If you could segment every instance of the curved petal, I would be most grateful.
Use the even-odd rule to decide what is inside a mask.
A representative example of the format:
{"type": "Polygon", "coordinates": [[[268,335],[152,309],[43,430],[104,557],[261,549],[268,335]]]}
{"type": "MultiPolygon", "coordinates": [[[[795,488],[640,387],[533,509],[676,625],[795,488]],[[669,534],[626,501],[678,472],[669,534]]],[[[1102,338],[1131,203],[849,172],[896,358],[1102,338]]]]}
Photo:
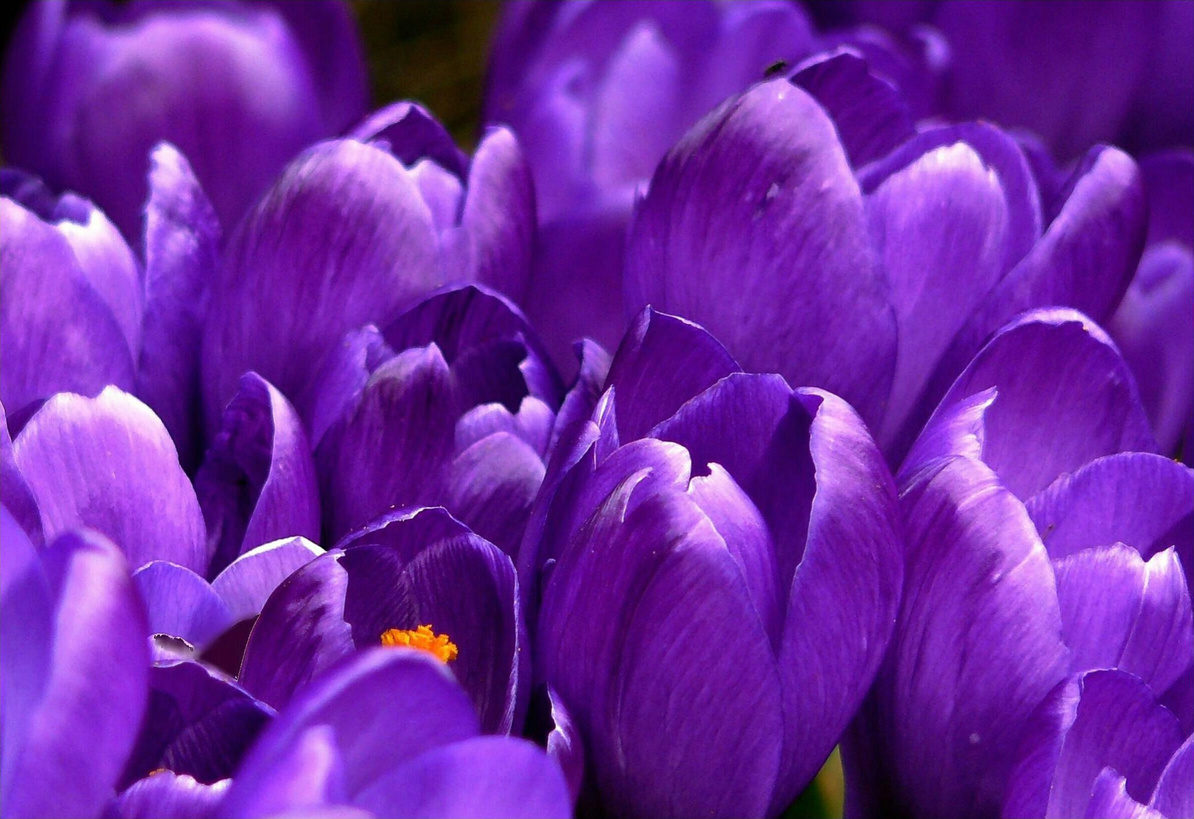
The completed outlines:
{"type": "Polygon", "coordinates": [[[546,738],[546,749],[548,756],[556,761],[564,775],[570,796],[575,801],[580,793],[585,773],[585,758],[583,737],[567,709],[550,685],[546,690],[551,714],[552,727],[546,738]]]}
{"type": "Polygon", "coordinates": [[[866,59],[852,49],[840,48],[827,53],[815,55],[797,66],[790,80],[812,95],[830,115],[852,165],[857,168],[884,156],[914,135],[911,113],[895,86],[872,73],[866,59]]]}
{"type": "Polygon", "coordinates": [[[213,427],[244,371],[254,370],[291,398],[302,393],[313,375],[312,367],[350,330],[371,322],[385,325],[420,296],[444,284],[432,217],[409,172],[389,152],[349,139],[318,144],[290,164],[232,237],[212,299],[203,345],[205,415],[209,429],[213,427]]]}
{"type": "Polygon", "coordinates": [[[256,700],[234,683],[196,662],[157,663],[149,672],[149,700],[146,718],[124,771],[124,783],[162,771],[193,777],[203,784],[212,784],[232,775],[244,754],[273,716],[273,710],[256,700]]]}
{"type": "Polygon", "coordinates": [[[1026,313],[1004,328],[984,347],[950,388],[927,426],[932,427],[949,406],[994,386],[997,396],[983,415],[982,458],[1017,496],[1026,500],[1062,474],[1076,470],[1096,458],[1122,451],[1155,451],[1156,445],[1139,400],[1130,371],[1105,333],[1082,314],[1066,309],[1048,309],[1026,313]]]}
{"type": "Polygon", "coordinates": [[[454,453],[454,435],[458,406],[452,373],[438,348],[434,345],[406,350],[376,370],[363,391],[359,405],[328,431],[317,452],[324,506],[324,528],[333,540],[388,510],[441,499],[444,487],[442,471],[454,453]]]}
{"type": "Polygon", "coordinates": [[[866,228],[862,197],[828,115],[808,94],[781,78],[761,83],[712,113],[686,135],[657,168],[646,198],[637,205],[628,243],[625,286],[627,310],[634,311],[646,305],[696,321],[715,335],[747,370],[781,373],[789,382],[824,387],[849,400],[871,423],[877,421],[888,391],[895,352],[895,322],[884,277],[877,267],[866,228]]]}
{"type": "Polygon", "coordinates": [[[1119,544],[1075,553],[1054,562],[1065,641],[1071,652],[1071,672],[1114,667],[1135,674],[1157,692],[1167,691],[1194,662],[1194,615],[1179,559],[1172,548],[1156,553],[1146,563],[1135,549],[1119,544]]]}
{"type": "Polygon", "coordinates": [[[284,810],[285,804],[262,804],[261,796],[267,796],[272,775],[286,773],[288,752],[310,729],[325,729],[333,751],[341,761],[344,793],[350,800],[381,776],[429,750],[476,736],[480,730],[471,704],[443,664],[421,651],[402,649],[377,649],[365,652],[302,694],[266,729],[245,760],[223,807],[229,815],[243,815],[251,805],[259,816],[284,810]],[[378,715],[389,714],[397,704],[402,708],[401,718],[379,720],[378,715]]]}
{"type": "Polygon", "coordinates": [[[267,543],[246,552],[236,559],[212,581],[211,586],[227,606],[232,622],[239,622],[257,616],[271,594],[291,574],[324,552],[319,547],[302,537],[294,537],[267,543]]]}
{"type": "Polygon", "coordinates": [[[145,564],[132,575],[145,602],[151,635],[163,634],[183,639],[193,647],[201,648],[209,643],[235,622],[226,604],[205,580],[191,570],[170,562],[155,560],[145,564]]]}
{"type": "Polygon", "coordinates": [[[11,784],[5,788],[3,813],[8,816],[98,816],[109,798],[136,737],[147,702],[146,676],[149,665],[148,633],[144,611],[120,550],[97,533],[68,533],[56,539],[43,554],[55,604],[53,638],[44,677],[40,682],[41,695],[26,724],[19,749],[12,749],[16,757],[4,760],[5,774],[11,784]]]}
{"type": "Polygon", "coordinates": [[[1061,476],[1048,487],[1028,500],[1026,507],[1052,559],[1062,558],[1085,548],[1119,542],[1133,547],[1145,558],[1172,546],[1181,558],[1189,586],[1194,573],[1194,470],[1162,456],[1148,453],[1120,453],[1093,460],[1075,472],[1061,476]]]}
{"type": "Polygon", "coordinates": [[[605,387],[617,389],[618,427],[620,441],[627,442],[643,437],[655,426],[671,416],[686,402],[729,374],[741,371],[736,362],[719,342],[697,325],[678,317],[658,312],[647,306],[638,316],[627,331],[611,362],[605,387]]]}
{"type": "Polygon", "coordinates": [[[862,729],[853,738],[874,761],[869,783],[852,786],[851,801],[860,800],[865,816],[883,808],[916,816],[990,815],[998,811],[1015,753],[1033,709],[1065,674],[1068,662],[1052,572],[1047,555],[1022,505],[981,462],[955,457],[902,490],[901,504],[907,539],[904,596],[897,625],[873,691],[861,713],[862,729]]]}
{"type": "Polygon", "coordinates": [[[399,816],[424,819],[489,815],[523,819],[567,819],[572,816],[572,803],[558,765],[541,750],[526,740],[506,737],[479,737],[432,748],[369,784],[356,796],[356,804],[380,816],[399,816]]]}
{"type": "Polygon", "coordinates": [[[471,445],[455,458],[448,470],[445,506],[479,535],[497,546],[512,558],[516,558],[533,502],[544,477],[545,470],[541,457],[522,440],[508,433],[497,432],[471,445]]]}
{"type": "Polygon", "coordinates": [[[796,399],[811,418],[808,447],[815,473],[815,491],[808,514],[807,544],[787,592],[788,599],[779,659],[784,698],[785,735],[783,761],[771,810],[782,810],[816,774],[863,700],[882,662],[899,610],[904,568],[904,547],[895,487],[880,452],[860,419],[841,399],[818,390],[798,390],[796,399]]]}
{"type": "Polygon", "coordinates": [[[83,525],[104,533],[124,551],[131,566],[137,567],[153,559],[167,560],[203,574],[208,558],[202,517],[192,486],[180,467],[175,447],[161,421],[142,402],[110,386],[93,399],[67,393],[53,397],[33,416],[14,443],[14,458],[37,500],[46,537],[83,525]]]}
{"type": "Polygon", "coordinates": [[[0,400],[14,413],[35,401],[65,390],[94,395],[108,384],[131,390],[135,373],[133,354],[118,321],[94,287],[89,283],[65,235],[6,196],[0,200],[0,292],[0,346],[5,364],[0,375],[0,400]]]}
{"type": "MultiPolygon", "coordinates": [[[[1140,258],[1147,221],[1147,205],[1138,167],[1130,157],[1114,148],[1098,147],[1091,149],[1071,178],[1069,195],[1039,242],[969,317],[938,364],[920,401],[921,418],[929,413],[930,407],[992,334],[1022,311],[1054,305],[1072,307],[1101,322],[1109,318],[1125,293],[1140,258]]],[[[916,416],[909,420],[916,426],[916,416]]]]}
{"type": "Polygon", "coordinates": [[[582,423],[590,417],[603,390],[612,360],[610,356],[598,343],[586,338],[574,343],[573,347],[578,363],[575,380],[566,393],[557,412],[551,435],[550,443],[544,455],[551,455],[565,429],[577,423],[582,423]]]}
{"type": "Polygon", "coordinates": [[[341,553],[330,552],[313,560],[289,576],[267,599],[248,639],[239,676],[239,683],[257,698],[280,709],[304,686],[354,651],[351,628],[345,620],[344,612],[348,581],[347,573],[340,564],[341,553]]]}
{"type": "Polygon", "coordinates": [[[1140,388],[1142,399],[1163,452],[1174,452],[1194,413],[1194,321],[1194,258],[1189,245],[1182,246],[1171,242],[1149,248],[1145,253],[1132,283],[1107,327],[1132,369],[1140,388]]]}
{"type": "Polygon", "coordinates": [[[1179,817],[1194,813],[1194,790],[1191,786],[1194,781],[1194,737],[1188,736],[1181,746],[1173,755],[1162,772],[1149,804],[1164,816],[1179,817]]]}
{"type": "Polygon", "coordinates": [[[1126,780],[1111,768],[1106,766],[1095,781],[1085,815],[1089,819],[1166,819],[1163,815],[1142,805],[1126,793],[1126,780]]]}
{"type": "Polygon", "coordinates": [[[1139,161],[1149,202],[1149,220],[1148,241],[1150,245],[1171,240],[1194,247],[1194,202],[1189,193],[1194,183],[1194,154],[1188,149],[1176,149],[1146,156],[1139,161]]]}
{"type": "Polygon", "coordinates": [[[261,545],[284,537],[299,536],[317,540],[319,536],[319,494],[314,462],[301,421],[285,397],[256,373],[245,373],[237,393],[225,411],[220,428],[194,481],[203,512],[213,555],[207,574],[212,578],[242,554],[261,545]]]}
{"type": "Polygon", "coordinates": [[[399,101],[387,105],[371,113],[349,133],[350,138],[363,142],[379,142],[405,166],[412,167],[421,159],[426,158],[458,177],[464,178],[468,159],[457,147],[450,134],[425,107],[416,102],[399,101]]]}
{"type": "Polygon", "coordinates": [[[44,543],[40,515],[35,498],[16,463],[13,454],[12,442],[9,436],[7,416],[2,403],[0,403],[0,496],[7,513],[10,513],[30,540],[39,545],[44,543]]]}
{"type": "Polygon", "coordinates": [[[326,432],[336,421],[357,404],[371,374],[383,363],[394,357],[395,353],[385,342],[379,330],[371,324],[346,333],[339,343],[328,352],[318,369],[318,374],[295,402],[307,422],[312,449],[317,448],[326,432]]]}
{"type": "Polygon", "coordinates": [[[213,784],[204,784],[187,775],[178,775],[169,771],[160,771],[136,782],[116,797],[108,806],[105,815],[111,819],[206,819],[217,816],[217,808],[231,780],[226,780],[213,784]]]}
{"type": "Polygon", "coordinates": [[[162,419],[179,449],[181,463],[188,469],[195,467],[201,454],[202,426],[200,399],[200,347],[205,308],[218,272],[221,231],[212,207],[185,157],[169,143],[158,144],[150,156],[149,199],[145,207],[144,251],[146,300],[137,381],[137,395],[162,419]]]}
{"type": "Polygon", "coordinates": [[[1084,815],[1097,778],[1105,767],[1110,766],[1126,779],[1127,793],[1139,802],[1147,801],[1167,762],[1182,741],[1177,719],[1158,703],[1149,688],[1133,675],[1111,669],[1076,675],[1057,687],[1037,708],[1019,752],[1019,760],[1009,780],[1003,811],[1005,816],[1039,816],[1051,819],[1084,815]]]}

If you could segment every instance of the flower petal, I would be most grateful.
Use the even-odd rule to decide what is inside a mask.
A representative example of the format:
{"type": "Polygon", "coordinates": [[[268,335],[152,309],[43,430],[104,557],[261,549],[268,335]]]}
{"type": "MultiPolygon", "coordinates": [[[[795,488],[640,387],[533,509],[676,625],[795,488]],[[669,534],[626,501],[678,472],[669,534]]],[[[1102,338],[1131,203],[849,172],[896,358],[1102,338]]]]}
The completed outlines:
{"type": "Polygon", "coordinates": [[[503,816],[512,819],[567,818],[572,816],[572,803],[558,765],[540,749],[524,739],[486,736],[434,747],[364,787],[355,802],[378,816],[401,816],[413,819],[435,819],[444,817],[503,816]]]}
{"type": "Polygon", "coordinates": [[[462,522],[514,559],[522,539],[528,516],[546,471],[540,456],[522,440],[508,433],[497,432],[471,445],[453,460],[448,473],[448,490],[443,502],[462,522]]]}
{"type": "Polygon", "coordinates": [[[681,318],[658,312],[647,306],[638,316],[627,331],[611,362],[605,386],[617,389],[618,429],[621,441],[628,442],[645,436],[651,428],[668,418],[686,402],[729,374],[741,371],[737,364],[721,344],[702,328],[681,318]]]}
{"type": "Polygon", "coordinates": [[[1142,805],[1126,793],[1126,779],[1116,773],[1113,768],[1105,767],[1093,785],[1091,798],[1087,806],[1085,816],[1089,819],[1166,819],[1163,815],[1142,805]]]}
{"type": "Polygon", "coordinates": [[[1019,753],[1019,761],[1011,776],[1003,807],[1005,816],[1071,817],[1084,815],[1095,781],[1108,765],[1126,779],[1127,793],[1138,801],[1145,801],[1153,790],[1166,764],[1183,739],[1176,718],[1160,705],[1149,688],[1133,675],[1111,669],[1076,675],[1057,687],[1038,707],[1019,753]]]}
{"type": "Polygon", "coordinates": [[[199,782],[187,775],[178,775],[169,771],[160,771],[136,782],[116,797],[104,814],[112,819],[206,819],[217,816],[217,808],[231,781],[226,780],[210,785],[199,782]]]}
{"type": "Polygon", "coordinates": [[[53,397],[33,416],[14,443],[14,458],[37,500],[47,538],[82,525],[104,533],[124,551],[131,567],[138,567],[151,560],[168,560],[199,573],[205,572],[208,558],[201,513],[193,489],[179,464],[176,449],[161,421],[142,402],[110,386],[93,399],[67,393],[53,397]]]}
{"type": "Polygon", "coordinates": [[[318,485],[309,444],[300,419],[284,396],[256,373],[246,373],[241,379],[240,388],[225,411],[220,428],[194,481],[204,515],[213,556],[207,575],[212,578],[242,554],[261,545],[284,537],[299,536],[317,540],[320,534],[318,485]]]}
{"type": "Polygon", "coordinates": [[[221,232],[212,207],[185,157],[169,143],[161,143],[151,152],[150,197],[145,208],[145,278],[146,302],[137,379],[137,395],[159,415],[177,445],[182,463],[190,470],[199,462],[202,433],[200,397],[200,346],[206,305],[218,271],[221,232]]]}
{"type": "Polygon", "coordinates": [[[239,622],[258,615],[270,595],[288,576],[324,552],[319,547],[302,537],[294,537],[267,543],[246,552],[235,560],[212,581],[212,587],[227,606],[233,622],[239,622]]]}
{"type": "Polygon", "coordinates": [[[1188,736],[1179,749],[1173,754],[1162,773],[1150,801],[1150,805],[1163,815],[1171,817],[1190,815],[1194,810],[1194,788],[1190,788],[1194,780],[1194,737],[1188,736]]]}
{"type": "Polygon", "coordinates": [[[828,115],[809,95],[782,78],[761,83],[712,113],[686,135],[657,168],[646,198],[637,206],[628,242],[625,285],[627,310],[637,310],[646,305],[696,321],[716,336],[747,370],[781,373],[790,383],[818,385],[842,395],[874,423],[887,396],[895,353],[895,324],[885,280],[876,265],[866,228],[861,194],[828,115]]]}
{"type": "Polygon", "coordinates": [[[0,404],[0,496],[6,509],[20,526],[28,538],[39,545],[44,542],[41,525],[40,515],[35,498],[15,462],[7,421],[7,415],[1,402],[0,404]]]}
{"type": "Polygon", "coordinates": [[[193,647],[204,647],[235,622],[226,604],[204,579],[187,568],[160,559],[145,564],[134,573],[133,578],[145,602],[151,635],[163,634],[183,639],[193,647]]]}
{"type": "Polygon", "coordinates": [[[10,784],[5,788],[3,813],[8,816],[97,816],[107,802],[138,732],[147,701],[146,676],[149,663],[148,636],[144,611],[119,548],[97,533],[68,533],[56,539],[43,554],[55,605],[51,651],[35,709],[28,716],[20,747],[9,760],[6,747],[5,771],[10,784]]]}

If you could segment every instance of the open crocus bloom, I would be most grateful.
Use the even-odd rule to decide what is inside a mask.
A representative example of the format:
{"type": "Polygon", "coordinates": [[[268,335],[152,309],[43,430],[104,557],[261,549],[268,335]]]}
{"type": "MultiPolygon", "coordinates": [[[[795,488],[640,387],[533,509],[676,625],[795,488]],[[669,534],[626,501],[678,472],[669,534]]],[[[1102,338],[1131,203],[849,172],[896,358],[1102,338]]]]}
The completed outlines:
{"type": "Polygon", "coordinates": [[[54,187],[76,190],[96,201],[130,240],[138,234],[145,189],[145,158],[153,145],[166,140],[179,146],[191,159],[224,225],[233,226],[289,159],[311,143],[341,133],[363,115],[368,94],[363,57],[351,15],[342,3],[320,0],[297,6],[284,2],[111,3],[106,2],[32,2],[12,41],[4,67],[3,147],[6,159],[43,175],[54,187]]]}
{"type": "Polygon", "coordinates": [[[857,415],[841,400],[823,391],[789,388],[780,377],[742,374],[722,347],[696,325],[648,311],[632,327],[610,366],[605,393],[591,414],[563,432],[519,558],[526,588],[542,587],[535,636],[536,673],[583,742],[596,798],[608,811],[633,815],[766,815],[782,810],[819,768],[862,697],[883,652],[896,609],[902,562],[894,490],[882,458],[857,415]]]}
{"type": "Polygon", "coordinates": [[[970,123],[913,131],[904,102],[855,56],[841,54],[757,85],[702,120],[664,157],[635,213],[627,250],[625,289],[628,311],[650,304],[704,324],[749,371],[778,371],[791,382],[827,388],[849,401],[872,428],[890,463],[898,463],[938,401],[989,335],[1025,309],[1053,305],[1074,306],[1099,321],[1111,317],[1136,268],[1145,234],[1147,210],[1138,167],[1130,157],[1114,148],[1094,147],[1080,161],[1051,211],[1044,211],[1036,183],[1018,142],[990,124],[970,123]]]}
{"type": "MultiPolygon", "coordinates": [[[[904,600],[889,652],[846,748],[850,815],[867,816],[880,809],[916,816],[994,815],[1008,796],[1009,779],[1039,703],[1069,674],[1107,667],[1129,672],[1162,699],[1184,735],[1194,728],[1194,618],[1189,591],[1194,551],[1194,471],[1158,454],[1128,368],[1106,335],[1085,317],[1067,309],[1027,313],[997,333],[954,383],[910,453],[898,478],[908,544],[904,600]]],[[[1070,800],[1058,815],[1080,815],[1087,805],[1070,800]]]]}
{"type": "Polygon", "coordinates": [[[440,124],[418,105],[398,102],[373,114],[347,138],[317,144],[290,163],[228,241],[226,262],[215,287],[203,347],[204,398],[208,426],[213,426],[243,372],[254,369],[297,402],[324,359],[347,332],[371,323],[384,328],[426,296],[448,284],[482,283],[518,300],[524,292],[534,231],[534,198],[529,175],[514,135],[500,127],[487,132],[470,160],[462,155],[440,124]]]}

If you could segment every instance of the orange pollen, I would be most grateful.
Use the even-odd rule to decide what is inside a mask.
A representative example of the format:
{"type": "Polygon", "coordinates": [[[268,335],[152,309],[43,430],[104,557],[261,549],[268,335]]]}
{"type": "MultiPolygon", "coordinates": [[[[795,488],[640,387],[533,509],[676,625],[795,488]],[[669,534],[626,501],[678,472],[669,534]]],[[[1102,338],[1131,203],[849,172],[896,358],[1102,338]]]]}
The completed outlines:
{"type": "Polygon", "coordinates": [[[389,629],[381,634],[380,639],[381,646],[392,647],[408,647],[428,652],[444,663],[454,660],[458,655],[458,647],[452,643],[447,634],[436,634],[429,625],[421,625],[412,630],[389,629]]]}

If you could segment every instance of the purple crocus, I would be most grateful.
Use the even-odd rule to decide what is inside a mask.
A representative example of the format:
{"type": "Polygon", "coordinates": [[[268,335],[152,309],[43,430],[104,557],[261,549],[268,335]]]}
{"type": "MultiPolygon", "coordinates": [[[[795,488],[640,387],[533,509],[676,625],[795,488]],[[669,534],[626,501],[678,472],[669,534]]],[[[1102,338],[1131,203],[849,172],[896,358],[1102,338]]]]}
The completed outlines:
{"type": "Polygon", "coordinates": [[[318,813],[360,816],[459,817],[490,815],[517,817],[570,817],[571,803],[559,767],[533,744],[518,738],[482,736],[474,707],[442,662],[419,650],[376,648],[360,654],[306,690],[279,713],[248,754],[213,814],[228,817],[256,817],[318,813]],[[332,810],[336,805],[353,808],[345,813],[332,810]]]}
{"type": "Polygon", "coordinates": [[[137,394],[164,420],[186,466],[195,465],[202,448],[199,433],[199,341],[207,291],[216,273],[219,230],[213,212],[186,159],[169,144],[161,144],[150,154],[149,198],[145,205],[144,243],[137,256],[98,207],[74,194],[54,195],[39,179],[9,168],[0,173],[0,257],[3,261],[0,283],[0,338],[5,365],[0,380],[0,398],[8,409],[14,433],[43,400],[60,391],[94,395],[109,384],[137,394]]]}
{"type": "Polygon", "coordinates": [[[660,159],[688,128],[722,101],[762,78],[769,68],[793,64],[820,49],[844,46],[853,54],[871,54],[883,64],[885,79],[916,94],[926,93],[938,49],[936,43],[902,46],[876,30],[839,32],[830,41],[817,37],[797,4],[772,0],[737,2],[514,2],[505,4],[493,44],[485,103],[485,120],[510,125],[523,144],[534,175],[539,204],[540,233],[531,286],[525,306],[561,367],[568,363],[568,343],[584,334],[613,349],[626,325],[619,293],[625,234],[637,188],[645,184],[660,159]]]}
{"type": "Polygon", "coordinates": [[[702,329],[679,319],[647,311],[635,322],[611,364],[603,395],[589,419],[583,416],[561,435],[520,559],[528,588],[542,587],[535,636],[536,677],[550,687],[558,738],[581,738],[595,800],[614,815],[693,816],[761,816],[779,813],[818,770],[859,703],[880,660],[897,610],[902,564],[894,488],[882,458],[858,416],[840,398],[816,389],[790,389],[780,376],[742,374],[725,350],[702,329]]]}
{"type": "MultiPolygon", "coordinates": [[[[848,814],[867,817],[881,811],[914,816],[994,816],[1004,803],[1021,745],[1028,740],[1038,706],[1067,675],[1112,667],[1136,675],[1182,722],[1182,736],[1194,728],[1194,623],[1190,594],[1194,549],[1194,471],[1154,452],[1156,447],[1130,372],[1107,335],[1085,317],[1071,310],[1051,309],[1026,314],[999,331],[955,381],[910,452],[897,478],[907,547],[904,598],[887,655],[847,745],[848,814]]],[[[1083,815],[1071,802],[1058,815],[1083,815]]]]}
{"type": "Polygon", "coordinates": [[[307,403],[323,492],[326,541],[331,543],[393,508],[440,505],[513,558],[521,540],[529,511],[544,474],[544,463],[562,393],[558,378],[529,324],[511,303],[494,293],[472,285],[433,294],[379,330],[371,326],[350,332],[330,354],[312,384],[307,403]]]}
{"type": "Polygon", "coordinates": [[[225,263],[214,290],[203,345],[204,400],[207,426],[213,426],[244,371],[256,370],[296,403],[301,401],[322,361],[347,332],[371,323],[384,328],[430,293],[447,284],[481,283],[517,300],[524,292],[534,231],[534,197],[529,175],[511,132],[499,128],[488,131],[471,160],[462,155],[445,130],[419,105],[398,102],[371,115],[349,138],[319,143],[290,164],[229,240],[225,263]]]}
{"type": "Polygon", "coordinates": [[[1194,814],[1194,739],[1140,678],[1119,670],[1096,670],[1072,676],[1051,692],[1032,715],[1027,738],[1020,749],[1020,761],[1012,773],[1003,808],[1003,816],[1047,819],[1080,816],[1102,819],[1176,819],[1194,814]]]}
{"type": "Polygon", "coordinates": [[[938,400],[988,336],[1024,309],[1050,305],[1073,306],[1101,321],[1110,317],[1132,278],[1144,240],[1147,210],[1139,169],[1131,158],[1114,148],[1093,147],[1076,167],[1053,208],[1046,212],[1023,152],[1015,140],[989,124],[972,123],[913,131],[904,104],[855,57],[843,54],[757,85],[704,118],[662,161],[635,213],[627,250],[625,293],[629,310],[648,304],[702,322],[749,371],[778,371],[792,382],[816,385],[839,394],[859,410],[892,463],[898,463],[938,400]]]}
{"type": "Polygon", "coordinates": [[[142,0],[130,3],[96,2],[33,2],[14,33],[3,74],[3,150],[7,160],[42,175],[53,188],[74,190],[94,200],[130,240],[139,235],[146,159],[151,148],[162,140],[175,144],[190,158],[224,225],[232,226],[293,156],[314,142],[342,132],[363,116],[368,93],[363,55],[349,8],[338,2],[259,2],[163,4],[142,0]]]}
{"type": "Polygon", "coordinates": [[[850,0],[846,2],[812,2],[810,8],[836,23],[870,22],[902,32],[922,22],[937,27],[951,47],[953,62],[946,83],[945,112],[958,118],[980,117],[1037,132],[1063,161],[1077,156],[1095,142],[1114,142],[1138,151],[1194,144],[1194,8],[1183,0],[1161,0],[1144,3],[1116,0],[1091,4],[1077,0],[1033,0],[1009,3],[998,0],[971,0],[961,3],[932,0],[850,0]],[[1114,52],[1114,61],[1103,58],[1114,52]]]}
{"type": "Polygon", "coordinates": [[[528,691],[528,657],[514,564],[508,556],[439,508],[392,511],[345,538],[333,549],[295,572],[270,595],[251,631],[237,678],[246,689],[265,702],[280,709],[313,680],[327,673],[347,656],[378,645],[411,645],[426,649],[446,662],[479,711],[480,723],[486,732],[507,733],[521,729],[528,691]]]}
{"type": "Polygon", "coordinates": [[[102,535],[86,530],[61,533],[42,548],[33,546],[6,506],[0,506],[0,681],[3,687],[3,761],[0,773],[0,809],[6,817],[100,816],[133,746],[146,708],[149,643],[144,610],[121,551],[102,535]]]}

